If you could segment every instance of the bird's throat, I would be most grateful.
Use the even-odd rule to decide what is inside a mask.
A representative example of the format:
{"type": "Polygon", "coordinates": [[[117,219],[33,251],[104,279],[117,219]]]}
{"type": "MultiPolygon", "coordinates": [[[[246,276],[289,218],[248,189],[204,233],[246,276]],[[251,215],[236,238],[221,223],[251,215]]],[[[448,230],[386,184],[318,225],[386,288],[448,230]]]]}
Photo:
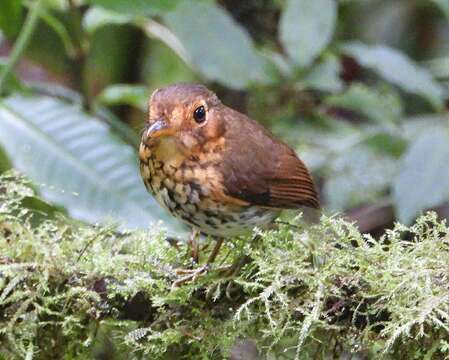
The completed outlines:
{"type": "Polygon", "coordinates": [[[159,139],[159,140],[157,145],[152,150],[154,154],[155,159],[165,164],[169,164],[175,167],[177,167],[181,164],[185,157],[183,150],[176,138],[170,137],[163,137],[159,139]]]}

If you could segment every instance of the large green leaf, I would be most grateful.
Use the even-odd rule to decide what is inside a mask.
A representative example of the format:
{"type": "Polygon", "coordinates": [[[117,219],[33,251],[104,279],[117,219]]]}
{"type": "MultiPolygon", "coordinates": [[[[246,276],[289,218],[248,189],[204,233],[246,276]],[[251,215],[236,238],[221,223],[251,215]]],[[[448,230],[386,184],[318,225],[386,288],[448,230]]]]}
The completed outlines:
{"type": "Polygon", "coordinates": [[[97,5],[109,10],[116,12],[120,14],[125,14],[137,16],[146,16],[159,15],[164,12],[173,9],[177,4],[181,0],[111,0],[87,0],[86,2],[93,5],[97,5]]]}
{"type": "Polygon", "coordinates": [[[395,174],[396,168],[396,161],[391,157],[375,151],[361,143],[360,145],[353,146],[335,156],[330,164],[323,190],[323,194],[326,201],[326,205],[333,211],[342,211],[364,203],[371,202],[377,199],[383,195],[390,184],[395,174]]]}
{"type": "MultiPolygon", "coordinates": [[[[241,89],[245,88],[249,83],[265,81],[266,77],[264,71],[264,59],[257,53],[247,32],[230,17],[228,13],[221,8],[213,4],[197,2],[183,2],[172,11],[164,16],[165,23],[180,41],[187,54],[188,60],[193,66],[209,79],[218,81],[232,88],[241,89]]],[[[167,39],[166,43],[170,46],[171,41],[167,39]]]]}
{"type": "Polygon", "coordinates": [[[411,223],[414,219],[421,211],[441,204],[449,199],[449,135],[447,131],[441,131],[429,130],[416,139],[407,152],[404,157],[401,171],[394,183],[393,194],[399,219],[405,223],[411,223]]]}
{"type": "Polygon", "coordinates": [[[30,97],[14,96],[0,102],[0,143],[7,152],[14,166],[31,178],[38,186],[45,199],[63,206],[76,218],[93,223],[109,219],[119,221],[126,227],[146,227],[151,223],[163,219],[174,233],[180,229],[146,192],[138,173],[136,152],[130,147],[125,145],[113,136],[105,124],[83,113],[78,106],[48,97],[30,97]]]}
{"type": "Polygon", "coordinates": [[[299,66],[304,67],[309,65],[321,52],[329,43],[333,35],[336,23],[337,11],[337,2],[334,0],[288,0],[280,22],[280,38],[286,52],[299,66]]]}
{"type": "Polygon", "coordinates": [[[342,48],[343,52],[355,58],[363,66],[370,68],[376,72],[386,80],[398,86],[407,92],[419,95],[425,98],[438,109],[442,108],[443,103],[442,99],[444,92],[443,88],[435,81],[430,73],[425,69],[419,66],[402,53],[397,50],[381,45],[370,46],[357,42],[346,43],[342,48]]]}
{"type": "Polygon", "coordinates": [[[408,142],[412,142],[423,133],[428,131],[439,132],[444,132],[448,125],[448,119],[447,115],[431,114],[419,114],[421,115],[410,116],[405,119],[401,124],[401,134],[408,142]]]}

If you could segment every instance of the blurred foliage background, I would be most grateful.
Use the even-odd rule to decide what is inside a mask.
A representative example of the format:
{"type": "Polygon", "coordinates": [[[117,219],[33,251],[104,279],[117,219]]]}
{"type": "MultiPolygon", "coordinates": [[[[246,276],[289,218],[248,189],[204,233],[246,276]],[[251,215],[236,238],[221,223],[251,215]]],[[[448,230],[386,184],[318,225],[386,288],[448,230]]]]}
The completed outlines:
{"type": "Polygon", "coordinates": [[[224,102],[258,120],[294,147],[310,168],[319,187],[323,206],[329,213],[340,212],[358,223],[361,230],[375,234],[392,225],[395,219],[410,224],[424,209],[435,208],[442,217],[449,217],[449,122],[447,114],[449,94],[449,0],[248,0],[171,0],[1,0],[0,13],[0,172],[15,166],[31,179],[45,199],[66,210],[72,217],[93,223],[111,218],[118,219],[127,227],[144,227],[162,218],[173,232],[183,231],[146,193],[138,174],[136,150],[149,96],[155,88],[177,82],[201,82],[214,90],[224,102]]]}

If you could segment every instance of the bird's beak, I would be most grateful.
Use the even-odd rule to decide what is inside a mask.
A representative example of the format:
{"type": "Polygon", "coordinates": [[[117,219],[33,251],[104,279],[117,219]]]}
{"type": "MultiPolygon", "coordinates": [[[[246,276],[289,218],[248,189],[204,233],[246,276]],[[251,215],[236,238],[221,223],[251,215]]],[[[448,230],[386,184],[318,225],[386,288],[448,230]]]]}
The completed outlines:
{"type": "Polygon", "coordinates": [[[145,134],[147,139],[151,139],[156,138],[163,136],[168,136],[173,135],[173,132],[171,128],[163,118],[160,118],[150,125],[150,127],[146,130],[145,134]]]}

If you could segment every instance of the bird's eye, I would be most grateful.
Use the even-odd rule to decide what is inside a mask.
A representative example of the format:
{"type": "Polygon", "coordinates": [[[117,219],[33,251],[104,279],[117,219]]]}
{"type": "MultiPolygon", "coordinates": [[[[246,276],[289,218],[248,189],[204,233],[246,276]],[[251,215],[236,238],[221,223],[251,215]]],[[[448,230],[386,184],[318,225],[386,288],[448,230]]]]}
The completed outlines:
{"type": "Polygon", "coordinates": [[[196,108],[193,113],[194,120],[199,124],[203,123],[206,119],[206,111],[204,107],[205,106],[200,106],[196,108]]]}

